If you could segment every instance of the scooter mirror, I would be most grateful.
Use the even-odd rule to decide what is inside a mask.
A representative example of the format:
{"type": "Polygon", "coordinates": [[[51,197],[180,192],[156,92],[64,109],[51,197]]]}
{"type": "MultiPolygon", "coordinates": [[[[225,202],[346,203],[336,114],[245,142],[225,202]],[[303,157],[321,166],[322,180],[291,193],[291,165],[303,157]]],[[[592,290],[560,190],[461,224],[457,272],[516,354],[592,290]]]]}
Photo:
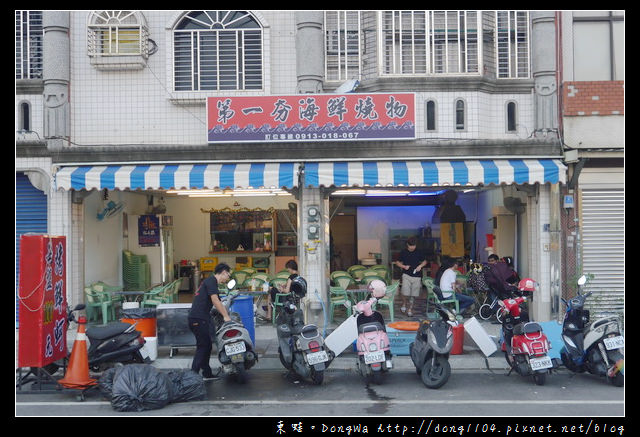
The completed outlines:
{"type": "Polygon", "coordinates": [[[228,289],[231,290],[235,287],[236,283],[236,280],[234,279],[230,279],[226,284],[228,289]]]}
{"type": "Polygon", "coordinates": [[[586,283],[587,279],[585,275],[582,275],[578,280],[578,285],[582,286],[583,285],[586,283]]]}
{"type": "Polygon", "coordinates": [[[75,306],[72,310],[73,311],[80,311],[85,309],[85,304],[79,304],[75,306]]]}

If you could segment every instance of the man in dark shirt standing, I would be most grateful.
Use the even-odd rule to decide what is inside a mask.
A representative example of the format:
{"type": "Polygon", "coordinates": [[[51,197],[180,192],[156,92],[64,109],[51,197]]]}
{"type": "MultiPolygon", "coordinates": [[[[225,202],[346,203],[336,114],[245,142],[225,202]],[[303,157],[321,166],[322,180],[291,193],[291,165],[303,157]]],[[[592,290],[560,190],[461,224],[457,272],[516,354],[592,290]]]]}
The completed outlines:
{"type": "Polygon", "coordinates": [[[202,370],[203,380],[210,380],[214,378],[209,362],[210,356],[212,349],[212,340],[210,332],[212,321],[210,312],[214,305],[222,316],[225,322],[231,320],[229,314],[219,298],[218,284],[223,284],[229,281],[230,277],[230,267],[224,263],[219,263],[214,270],[214,274],[205,279],[195,293],[191,308],[189,312],[188,319],[189,326],[196,339],[196,349],[191,368],[194,372],[198,373],[202,370]]]}
{"type": "Polygon", "coordinates": [[[401,310],[404,314],[406,310],[409,317],[413,316],[412,310],[415,298],[419,296],[421,290],[422,284],[421,280],[422,276],[422,269],[427,263],[425,254],[416,249],[416,237],[410,237],[406,243],[406,248],[400,253],[399,260],[394,263],[402,270],[402,283],[401,290],[402,305],[401,310]],[[409,298],[409,307],[407,311],[407,298],[409,298]]]}

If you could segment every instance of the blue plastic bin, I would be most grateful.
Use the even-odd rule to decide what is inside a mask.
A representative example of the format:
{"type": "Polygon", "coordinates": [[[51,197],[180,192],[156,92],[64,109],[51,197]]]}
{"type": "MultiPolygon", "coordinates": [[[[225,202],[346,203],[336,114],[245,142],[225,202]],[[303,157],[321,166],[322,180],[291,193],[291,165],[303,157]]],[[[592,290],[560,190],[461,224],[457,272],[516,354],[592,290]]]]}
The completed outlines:
{"type": "Polygon", "coordinates": [[[255,326],[254,321],[253,296],[238,296],[232,303],[231,307],[231,311],[239,313],[241,319],[244,326],[248,331],[251,339],[255,348],[255,326]]]}

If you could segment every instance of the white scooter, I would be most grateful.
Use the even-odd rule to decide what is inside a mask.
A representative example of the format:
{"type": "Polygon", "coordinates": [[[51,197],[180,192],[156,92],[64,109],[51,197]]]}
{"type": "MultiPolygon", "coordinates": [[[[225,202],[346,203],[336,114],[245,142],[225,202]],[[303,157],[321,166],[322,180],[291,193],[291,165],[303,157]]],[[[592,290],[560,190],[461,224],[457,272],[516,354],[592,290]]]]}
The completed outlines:
{"type": "MultiPolygon", "coordinates": [[[[230,294],[221,298],[221,300],[232,320],[224,323],[222,316],[214,307],[212,313],[216,330],[214,337],[218,352],[218,358],[225,374],[234,376],[239,383],[245,383],[247,379],[246,371],[255,365],[258,359],[257,355],[254,351],[254,347],[249,332],[244,326],[238,313],[229,311],[231,304],[238,294],[230,294]]],[[[232,279],[227,286],[231,291],[235,284],[235,280],[232,279]]]]}
{"type": "Polygon", "coordinates": [[[586,371],[601,376],[605,376],[614,385],[620,387],[624,385],[624,338],[621,334],[617,316],[606,317],[589,324],[589,311],[583,309],[586,299],[593,293],[590,291],[584,294],[579,291],[586,282],[586,277],[582,276],[578,281],[579,288],[576,296],[568,301],[562,299],[567,308],[563,324],[562,335],[564,346],[560,354],[563,364],[572,372],[581,373],[586,371]]]}

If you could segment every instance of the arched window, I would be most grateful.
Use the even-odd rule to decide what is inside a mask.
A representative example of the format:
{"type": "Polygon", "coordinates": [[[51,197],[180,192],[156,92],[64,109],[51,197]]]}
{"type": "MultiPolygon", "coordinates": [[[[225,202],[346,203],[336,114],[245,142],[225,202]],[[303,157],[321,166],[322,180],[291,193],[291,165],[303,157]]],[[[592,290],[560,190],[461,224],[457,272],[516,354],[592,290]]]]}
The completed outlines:
{"type": "Polygon", "coordinates": [[[18,126],[19,130],[31,131],[31,116],[30,105],[28,101],[23,101],[19,103],[18,126]]]}
{"type": "Polygon", "coordinates": [[[174,91],[227,90],[255,90],[263,88],[263,30],[259,22],[251,13],[244,11],[189,11],[177,22],[173,30],[174,78],[174,91]]]}
{"type": "Polygon", "coordinates": [[[433,100],[427,100],[426,105],[426,131],[436,131],[436,102],[433,100]]]}
{"type": "Polygon", "coordinates": [[[517,108],[515,102],[508,102],[506,108],[507,132],[517,132],[517,114],[516,110],[517,108]]]}
{"type": "Polygon", "coordinates": [[[455,130],[465,130],[465,120],[466,116],[465,111],[465,102],[461,99],[457,99],[455,102],[455,130]]]}
{"type": "Polygon", "coordinates": [[[145,20],[141,13],[134,11],[110,11],[92,11],[89,16],[88,27],[88,48],[89,56],[120,56],[135,55],[148,56],[148,40],[149,34],[145,20]]]}

